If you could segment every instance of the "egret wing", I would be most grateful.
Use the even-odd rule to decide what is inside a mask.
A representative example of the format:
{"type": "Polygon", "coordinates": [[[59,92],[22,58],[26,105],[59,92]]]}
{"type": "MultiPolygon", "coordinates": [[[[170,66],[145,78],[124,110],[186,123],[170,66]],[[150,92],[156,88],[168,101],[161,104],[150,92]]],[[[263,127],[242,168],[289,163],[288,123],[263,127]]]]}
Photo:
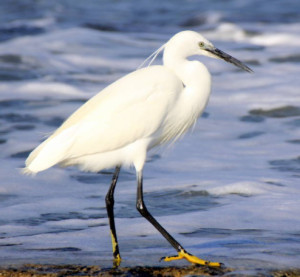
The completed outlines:
{"type": "Polygon", "coordinates": [[[128,75],[117,81],[92,98],[70,116],[54,134],[33,151],[27,160],[26,165],[30,170],[36,167],[38,171],[43,170],[66,159],[74,158],[86,155],[111,151],[117,149],[134,142],[139,139],[145,138],[153,135],[158,132],[168,111],[173,107],[182,89],[182,85],[179,79],[169,70],[161,66],[154,66],[136,71],[128,75]]]}

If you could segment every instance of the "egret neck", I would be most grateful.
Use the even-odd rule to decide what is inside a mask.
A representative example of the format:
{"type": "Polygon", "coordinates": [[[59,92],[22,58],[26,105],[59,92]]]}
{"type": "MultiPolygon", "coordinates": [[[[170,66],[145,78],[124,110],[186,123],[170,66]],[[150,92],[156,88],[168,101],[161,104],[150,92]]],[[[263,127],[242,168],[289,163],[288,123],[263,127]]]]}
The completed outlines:
{"type": "Polygon", "coordinates": [[[170,70],[182,81],[184,88],[181,97],[180,101],[177,102],[181,107],[187,109],[188,107],[190,111],[189,116],[191,117],[190,122],[192,124],[204,110],[208,102],[211,90],[211,75],[208,70],[204,64],[198,61],[190,61],[187,59],[191,54],[187,51],[181,53],[180,50],[175,47],[169,47],[168,43],[164,51],[163,60],[164,65],[170,70]]]}

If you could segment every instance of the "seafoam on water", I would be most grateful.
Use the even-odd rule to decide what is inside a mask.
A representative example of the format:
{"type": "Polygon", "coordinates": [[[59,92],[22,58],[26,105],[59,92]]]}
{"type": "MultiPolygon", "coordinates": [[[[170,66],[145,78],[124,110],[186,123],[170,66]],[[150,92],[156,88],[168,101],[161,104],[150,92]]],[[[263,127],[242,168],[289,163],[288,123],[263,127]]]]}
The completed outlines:
{"type": "MultiPolygon", "coordinates": [[[[247,74],[219,60],[201,58],[213,74],[213,92],[206,111],[192,131],[174,145],[150,153],[145,170],[145,200],[149,209],[166,228],[191,252],[204,258],[221,261],[230,266],[267,267],[297,266],[299,261],[299,194],[300,161],[299,154],[300,99],[299,88],[299,37],[300,24],[296,22],[275,22],[271,24],[255,22],[227,23],[220,13],[206,13],[206,23],[188,27],[198,30],[218,47],[245,62],[254,70],[255,74],[247,74]]],[[[46,18],[38,20],[13,21],[7,28],[16,28],[24,25],[41,32],[0,40],[0,145],[1,149],[0,222],[0,251],[1,263],[45,262],[50,263],[99,263],[111,265],[111,247],[104,199],[113,171],[106,171],[99,174],[82,173],[74,168],[63,169],[56,167],[32,177],[20,175],[20,170],[28,154],[46,136],[52,132],[77,108],[93,95],[118,78],[134,70],[156,49],[174,33],[187,27],[166,27],[162,33],[150,28],[144,32],[135,29],[106,31],[82,24],[59,25],[55,19],[46,18]]],[[[116,193],[116,221],[122,254],[127,264],[139,264],[156,265],[159,257],[174,254],[173,250],[149,223],[135,211],[135,195],[136,189],[134,169],[125,169],[121,174],[116,193]]],[[[156,63],[162,63],[159,57],[156,63]]]]}

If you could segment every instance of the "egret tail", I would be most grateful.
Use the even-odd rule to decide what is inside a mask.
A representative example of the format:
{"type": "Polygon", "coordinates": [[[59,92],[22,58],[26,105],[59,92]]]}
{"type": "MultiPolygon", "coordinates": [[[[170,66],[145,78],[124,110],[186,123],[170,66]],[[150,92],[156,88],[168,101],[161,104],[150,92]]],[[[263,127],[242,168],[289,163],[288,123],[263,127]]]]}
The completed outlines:
{"type": "Polygon", "coordinates": [[[47,139],[31,152],[25,163],[26,167],[22,172],[30,174],[30,173],[34,174],[47,169],[67,158],[66,154],[68,150],[71,146],[73,142],[76,137],[75,135],[77,130],[77,126],[75,125],[65,130],[57,135],[54,134],[47,139]]]}

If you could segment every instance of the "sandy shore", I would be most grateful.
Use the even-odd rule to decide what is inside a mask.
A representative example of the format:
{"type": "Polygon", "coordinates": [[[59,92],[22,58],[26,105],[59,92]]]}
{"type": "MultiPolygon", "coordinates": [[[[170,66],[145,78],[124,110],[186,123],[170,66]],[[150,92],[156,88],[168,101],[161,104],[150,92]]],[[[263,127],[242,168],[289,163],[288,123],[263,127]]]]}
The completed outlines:
{"type": "MultiPolygon", "coordinates": [[[[108,277],[113,276],[128,277],[135,276],[148,277],[152,276],[161,277],[173,276],[177,277],[186,276],[232,276],[230,277],[239,276],[248,276],[234,271],[234,269],[225,268],[215,269],[204,267],[193,266],[183,267],[128,267],[113,269],[109,269],[101,268],[97,266],[62,265],[46,265],[28,264],[17,267],[12,267],[0,268],[0,277],[39,277],[43,276],[50,277],[77,276],[106,276],[108,277]]],[[[258,275],[262,277],[266,276],[271,277],[293,277],[300,276],[300,269],[295,269],[291,270],[284,270],[270,271],[265,274],[261,273],[258,275]]],[[[247,275],[251,277],[255,275],[247,275]]]]}

